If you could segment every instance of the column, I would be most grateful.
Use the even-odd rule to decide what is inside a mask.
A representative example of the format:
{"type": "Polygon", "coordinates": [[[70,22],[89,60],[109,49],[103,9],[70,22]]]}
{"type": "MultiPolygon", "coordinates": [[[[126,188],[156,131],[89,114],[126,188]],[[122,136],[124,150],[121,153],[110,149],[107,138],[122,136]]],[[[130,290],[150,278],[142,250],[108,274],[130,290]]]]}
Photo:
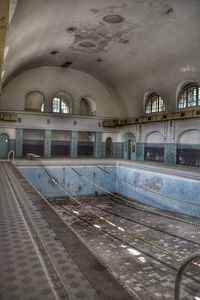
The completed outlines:
{"type": "Polygon", "coordinates": [[[51,158],[51,145],[52,131],[50,130],[45,130],[44,145],[44,157],[47,158],[51,158]]]}
{"type": "Polygon", "coordinates": [[[164,157],[164,163],[170,165],[176,165],[176,144],[174,143],[169,143],[167,144],[166,142],[165,146],[164,157]]]}
{"type": "Polygon", "coordinates": [[[119,159],[123,158],[123,147],[124,143],[120,142],[113,142],[112,147],[112,156],[113,158],[117,158],[119,159]]]}
{"type": "Polygon", "coordinates": [[[102,150],[102,142],[101,144],[102,138],[102,133],[100,132],[95,132],[94,148],[94,157],[97,158],[101,158],[102,150]]]}
{"type": "Polygon", "coordinates": [[[144,143],[136,143],[136,160],[140,161],[144,161],[144,143]]]}
{"type": "Polygon", "coordinates": [[[101,157],[104,158],[106,157],[106,146],[105,142],[102,142],[101,145],[101,157]]]}
{"type": "Polygon", "coordinates": [[[23,155],[23,129],[17,128],[16,131],[16,155],[15,153],[16,158],[21,158],[23,155]]]}
{"type": "Polygon", "coordinates": [[[70,150],[70,154],[71,158],[77,158],[77,150],[78,136],[78,132],[76,131],[71,131],[71,135],[70,150]]]}

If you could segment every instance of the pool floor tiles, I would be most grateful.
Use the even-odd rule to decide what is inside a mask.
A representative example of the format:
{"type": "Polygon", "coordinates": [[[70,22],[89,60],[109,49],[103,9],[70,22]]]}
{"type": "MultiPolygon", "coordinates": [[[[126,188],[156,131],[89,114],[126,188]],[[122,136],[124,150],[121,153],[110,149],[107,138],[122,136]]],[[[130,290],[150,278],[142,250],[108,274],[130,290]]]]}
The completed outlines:
{"type": "MultiPolygon", "coordinates": [[[[101,197],[81,198],[77,199],[84,205],[80,207],[69,199],[60,199],[56,202],[52,200],[52,204],[60,215],[77,233],[84,242],[99,259],[104,262],[111,271],[132,293],[137,295],[141,300],[159,299],[166,300],[173,299],[176,272],[183,258],[192,253],[200,250],[200,231],[194,226],[175,220],[181,216],[174,213],[165,212],[169,218],[159,215],[162,211],[150,208],[151,213],[145,205],[139,209],[134,204],[129,201],[126,202],[127,206],[118,199],[111,200],[110,196],[101,197]],[[93,215],[89,210],[91,210],[111,223],[117,225],[117,227],[110,226],[106,223],[93,215]],[[117,230],[120,226],[124,231],[117,230]]],[[[194,297],[200,297],[200,268],[192,265],[187,269],[186,274],[183,278],[181,291],[182,299],[186,300],[199,299],[194,297]]],[[[196,218],[190,219],[200,226],[200,222],[196,218]]],[[[183,221],[187,222],[188,218],[181,217],[183,221]]]]}

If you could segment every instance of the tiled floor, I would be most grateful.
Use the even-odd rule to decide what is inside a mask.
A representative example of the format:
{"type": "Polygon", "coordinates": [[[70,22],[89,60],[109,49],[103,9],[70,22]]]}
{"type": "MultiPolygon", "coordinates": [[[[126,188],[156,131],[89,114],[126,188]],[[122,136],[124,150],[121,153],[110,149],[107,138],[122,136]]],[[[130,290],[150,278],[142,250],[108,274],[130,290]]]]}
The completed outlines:
{"type": "MultiPolygon", "coordinates": [[[[1,242],[0,245],[0,268],[1,276],[0,280],[1,282],[0,299],[5,300],[21,300],[58,299],[57,295],[53,287],[52,287],[44,265],[38,254],[37,246],[32,238],[29,230],[26,225],[26,221],[22,217],[20,210],[10,189],[5,177],[0,176],[0,223],[1,242]]],[[[1,169],[1,175],[3,174],[1,169]]]]}
{"type": "MultiPolygon", "coordinates": [[[[160,216],[158,216],[159,210],[152,209],[155,214],[139,210],[124,206],[110,200],[110,197],[93,198],[79,198],[79,201],[94,212],[110,222],[117,225],[125,230],[123,232],[95,217],[83,208],[82,208],[69,199],[64,200],[62,205],[51,202],[63,218],[80,236],[84,241],[92,250],[126,286],[144,300],[165,299],[173,299],[174,286],[175,282],[175,273],[183,257],[200,250],[200,221],[196,219],[191,220],[199,226],[195,226],[160,216]],[[80,219],[83,218],[88,222],[94,225],[92,226],[80,219]],[[127,218],[125,219],[112,214],[114,213],[127,218]],[[115,236],[118,240],[112,238],[109,234],[115,236]],[[144,238],[147,242],[140,239],[140,237],[144,238]],[[166,251],[172,251],[172,255],[166,251]],[[139,238],[138,237],[133,234],[138,234],[139,238]],[[149,241],[153,243],[149,245],[149,241]]],[[[182,300],[191,300],[200,298],[200,267],[191,266],[187,271],[182,283],[182,300]]],[[[169,216],[180,218],[180,216],[167,212],[169,216]]],[[[181,216],[183,220],[188,220],[187,217],[181,216]]],[[[131,206],[131,202],[126,202],[131,206]]]]}

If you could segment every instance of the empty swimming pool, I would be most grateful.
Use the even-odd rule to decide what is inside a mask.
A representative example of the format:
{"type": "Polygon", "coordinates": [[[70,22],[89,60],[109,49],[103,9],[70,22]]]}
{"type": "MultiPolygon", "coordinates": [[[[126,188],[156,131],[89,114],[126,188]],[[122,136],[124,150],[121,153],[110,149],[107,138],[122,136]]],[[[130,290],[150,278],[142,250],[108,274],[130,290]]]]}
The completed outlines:
{"type": "MultiPolygon", "coordinates": [[[[149,164],[129,163],[118,161],[98,161],[92,161],[49,162],[24,162],[23,166],[18,162],[18,169],[49,202],[54,210],[58,213],[63,221],[77,234],[80,239],[90,250],[131,293],[137,299],[173,299],[173,289],[176,271],[181,262],[190,254],[199,250],[200,227],[199,216],[199,175],[190,169],[179,168],[175,170],[173,168],[154,166],[149,164]]],[[[195,261],[186,273],[183,279],[182,290],[185,299],[198,299],[200,290],[199,261],[195,261]]]]}

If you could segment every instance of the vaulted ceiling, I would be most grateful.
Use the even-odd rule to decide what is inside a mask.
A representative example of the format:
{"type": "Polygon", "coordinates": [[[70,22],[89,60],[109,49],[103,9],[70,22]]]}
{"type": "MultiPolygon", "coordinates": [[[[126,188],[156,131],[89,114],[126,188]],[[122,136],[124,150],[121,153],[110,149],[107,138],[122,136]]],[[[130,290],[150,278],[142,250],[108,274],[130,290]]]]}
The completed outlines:
{"type": "Polygon", "coordinates": [[[114,90],[120,98],[127,112],[130,105],[137,110],[141,107],[143,94],[148,90],[157,90],[170,100],[174,96],[170,86],[176,86],[181,80],[200,78],[200,0],[194,0],[56,0],[18,0],[17,7],[7,35],[6,45],[8,53],[5,60],[3,81],[5,85],[14,76],[26,70],[42,66],[59,66],[77,69],[88,73],[104,83],[107,88],[114,90]]]}

